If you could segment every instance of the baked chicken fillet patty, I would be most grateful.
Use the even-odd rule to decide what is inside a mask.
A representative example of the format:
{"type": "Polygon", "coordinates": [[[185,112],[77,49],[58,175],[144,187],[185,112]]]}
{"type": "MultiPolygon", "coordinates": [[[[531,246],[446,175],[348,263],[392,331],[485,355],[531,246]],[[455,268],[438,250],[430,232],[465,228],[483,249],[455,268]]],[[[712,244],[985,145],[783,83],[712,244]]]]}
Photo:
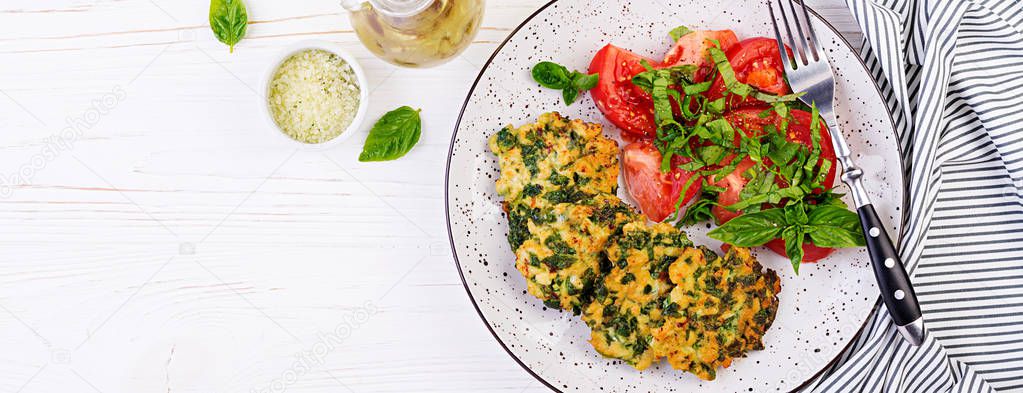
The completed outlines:
{"type": "Polygon", "coordinates": [[[601,194],[578,203],[561,203],[548,208],[528,208],[523,205],[515,205],[509,211],[510,223],[509,238],[522,241],[516,248],[516,268],[526,279],[528,292],[542,300],[549,308],[569,310],[578,315],[592,297],[595,282],[607,272],[602,267],[608,241],[618,232],[625,223],[641,218],[614,195],[601,194]]]}
{"type": "Polygon", "coordinates": [[[497,155],[501,173],[495,188],[504,199],[504,207],[509,219],[508,241],[516,255],[516,267],[526,279],[528,292],[539,298],[549,307],[580,313],[592,294],[593,284],[602,274],[600,267],[607,241],[626,222],[635,220],[638,215],[614,195],[617,191],[619,167],[617,142],[604,136],[601,125],[568,119],[555,112],[540,115],[537,122],[519,127],[506,126],[490,138],[489,147],[497,155]]]}
{"type": "Polygon", "coordinates": [[[592,330],[590,342],[598,352],[605,356],[620,359],[640,370],[644,369],[660,359],[652,348],[653,338],[652,329],[663,324],[662,305],[673,285],[669,281],[668,268],[692,243],[685,234],[668,224],[658,223],[648,226],[645,218],[625,224],[621,233],[612,241],[607,249],[607,272],[594,291],[594,300],[586,307],[582,318],[592,330]]]}
{"type": "Polygon", "coordinates": [[[519,127],[506,126],[489,139],[489,147],[498,158],[500,176],[496,184],[497,193],[508,203],[519,203],[531,207],[551,206],[561,203],[575,203],[599,194],[616,194],[619,174],[619,151],[617,142],[604,136],[601,125],[568,119],[555,112],[542,114],[537,122],[519,127]]]}
{"type": "Polygon", "coordinates": [[[653,348],[656,355],[665,357],[674,368],[690,372],[705,380],[714,380],[718,367],[728,367],[734,358],[743,357],[750,351],[763,349],[763,335],[773,322],[778,308],[779,278],[773,270],[764,270],[747,248],[731,247],[724,257],[720,257],[710,249],[702,247],[689,249],[669,267],[669,279],[675,286],[670,292],[663,311],[664,324],[651,330],[655,340],[653,348]]]}

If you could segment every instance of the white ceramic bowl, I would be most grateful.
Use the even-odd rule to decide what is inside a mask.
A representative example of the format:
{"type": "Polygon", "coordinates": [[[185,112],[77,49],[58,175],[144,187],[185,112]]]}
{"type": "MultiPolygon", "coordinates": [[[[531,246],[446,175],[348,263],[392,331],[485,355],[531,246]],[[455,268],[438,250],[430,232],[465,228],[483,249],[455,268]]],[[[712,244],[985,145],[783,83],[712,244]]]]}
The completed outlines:
{"type": "Polygon", "coordinates": [[[312,150],[321,150],[330,148],[350,138],[358,131],[365,119],[369,101],[368,83],[362,68],[353,56],[335,43],[319,40],[304,40],[289,45],[277,55],[274,62],[270,64],[265,73],[261,87],[261,100],[260,107],[269,125],[268,128],[275,137],[300,148],[312,150]],[[320,49],[337,55],[350,65],[356,77],[360,90],[360,99],[357,112],[351,124],[339,135],[332,139],[318,143],[304,143],[293,138],[284,133],[271,114],[269,107],[269,86],[277,70],[284,61],[296,54],[310,49],[320,49]]]}

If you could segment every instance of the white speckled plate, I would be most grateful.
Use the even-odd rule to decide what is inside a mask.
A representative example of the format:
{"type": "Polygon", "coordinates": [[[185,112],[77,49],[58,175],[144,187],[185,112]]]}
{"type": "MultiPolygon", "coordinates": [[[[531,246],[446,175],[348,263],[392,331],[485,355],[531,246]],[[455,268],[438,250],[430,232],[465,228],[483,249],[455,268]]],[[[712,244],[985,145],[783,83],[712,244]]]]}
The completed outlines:
{"type": "MultiPolygon", "coordinates": [[[[516,29],[488,62],[470,92],[451,143],[447,179],[446,202],[452,248],[467,291],[479,313],[496,338],[522,366],[553,390],[586,392],[650,392],[657,391],[746,392],[789,391],[801,386],[830,364],[857,334],[877,300],[877,290],[865,250],[845,249],[816,264],[804,264],[799,276],[794,275],[787,260],[768,251],[757,252],[761,262],[781,275],[780,306],[774,324],[764,337],[765,349],[735,360],[730,368],[719,370],[716,381],[704,381],[662,363],[640,372],[619,361],[603,358],[590,347],[588,328],[571,313],[549,310],[525,291],[525,281],[514,268],[514,255],[505,239],[507,225],[494,184],[499,172],[496,160],[486,147],[486,139],[505,125],[532,122],[540,113],[556,110],[568,116],[605,124],[605,133],[617,139],[619,131],[604,119],[588,96],[566,108],[558,92],[541,88],[531,80],[529,70],[537,61],[550,60],[585,70],[593,54],[608,42],[659,59],[671,44],[666,32],[681,23],[695,29],[732,29],[742,38],[769,35],[770,22],[761,1],[651,0],[558,0],[543,7],[516,29]]],[[[900,234],[903,200],[902,164],[891,118],[876,86],[862,62],[836,31],[815,14],[814,25],[838,73],[836,110],[848,140],[868,176],[867,183],[879,212],[893,234],[900,234]]],[[[716,248],[720,244],[706,237],[707,226],[686,229],[694,241],[716,248]]]]}

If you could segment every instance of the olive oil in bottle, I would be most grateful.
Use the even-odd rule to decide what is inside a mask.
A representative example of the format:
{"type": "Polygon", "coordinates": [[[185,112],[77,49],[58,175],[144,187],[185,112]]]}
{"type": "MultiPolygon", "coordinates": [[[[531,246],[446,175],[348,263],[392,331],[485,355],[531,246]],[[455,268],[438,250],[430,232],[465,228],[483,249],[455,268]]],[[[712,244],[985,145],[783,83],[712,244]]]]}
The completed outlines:
{"type": "Polygon", "coordinates": [[[350,11],[350,19],[356,33],[364,45],[377,56],[393,64],[408,67],[428,67],[440,64],[456,56],[470,44],[478,30],[484,9],[484,0],[342,0],[342,4],[350,11]]]}

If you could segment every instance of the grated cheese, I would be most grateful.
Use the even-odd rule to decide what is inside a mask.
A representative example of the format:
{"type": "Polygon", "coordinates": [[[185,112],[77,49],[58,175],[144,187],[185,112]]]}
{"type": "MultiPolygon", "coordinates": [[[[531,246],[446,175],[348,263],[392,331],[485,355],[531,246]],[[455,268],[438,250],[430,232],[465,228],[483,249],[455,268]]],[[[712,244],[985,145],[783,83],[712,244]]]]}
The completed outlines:
{"type": "Polygon", "coordinates": [[[354,120],[360,104],[360,87],[352,67],[344,60],[335,54],[319,49],[310,49],[293,55],[284,61],[275,72],[269,85],[268,100],[271,115],[276,123],[286,135],[300,142],[312,144],[325,142],[342,134],[354,120]]]}

